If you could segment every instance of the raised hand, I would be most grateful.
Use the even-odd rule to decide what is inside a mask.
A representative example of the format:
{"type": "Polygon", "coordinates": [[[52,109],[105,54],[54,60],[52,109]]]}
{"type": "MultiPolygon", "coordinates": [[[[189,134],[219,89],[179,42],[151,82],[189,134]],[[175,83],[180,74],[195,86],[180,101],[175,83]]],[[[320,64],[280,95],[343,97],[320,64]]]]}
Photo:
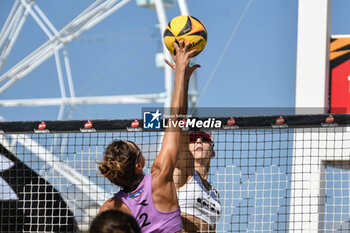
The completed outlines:
{"type": "Polygon", "coordinates": [[[197,52],[196,48],[193,50],[189,50],[190,46],[191,46],[190,42],[185,43],[182,39],[178,44],[174,42],[174,48],[176,52],[176,55],[172,55],[172,57],[175,62],[176,63],[172,63],[166,59],[164,59],[164,62],[170,66],[176,73],[177,69],[181,70],[185,69],[185,77],[187,81],[188,81],[190,77],[195,70],[201,66],[197,64],[196,64],[192,66],[189,66],[190,58],[194,56],[197,52]]]}

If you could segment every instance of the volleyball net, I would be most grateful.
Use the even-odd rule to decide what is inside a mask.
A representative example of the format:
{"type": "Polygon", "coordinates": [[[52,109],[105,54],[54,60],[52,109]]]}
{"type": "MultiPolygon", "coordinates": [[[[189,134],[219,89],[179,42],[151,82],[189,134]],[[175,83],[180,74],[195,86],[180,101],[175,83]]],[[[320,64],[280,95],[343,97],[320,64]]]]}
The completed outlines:
{"type": "MultiPolygon", "coordinates": [[[[350,122],[346,114],[325,115],[268,116],[260,117],[226,117],[214,119],[223,122],[219,128],[213,129],[216,156],[212,159],[208,180],[218,192],[222,207],[219,221],[216,226],[216,232],[347,232],[350,228],[350,136],[348,126],[350,122]]],[[[90,224],[102,204],[119,189],[98,173],[98,162],[102,160],[104,148],[114,139],[118,139],[135,141],[141,149],[146,159],[145,172],[149,172],[155,157],[160,150],[163,129],[144,129],[142,119],[125,120],[6,122],[0,122],[0,232],[87,232],[90,224]]]]}

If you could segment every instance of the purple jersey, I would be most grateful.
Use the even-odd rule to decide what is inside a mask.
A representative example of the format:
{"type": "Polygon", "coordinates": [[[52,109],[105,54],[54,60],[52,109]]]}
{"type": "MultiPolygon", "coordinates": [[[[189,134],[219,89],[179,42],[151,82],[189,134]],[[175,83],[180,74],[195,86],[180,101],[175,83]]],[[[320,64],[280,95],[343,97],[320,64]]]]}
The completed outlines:
{"type": "Polygon", "coordinates": [[[180,209],[168,212],[164,212],[158,211],[154,205],[152,195],[152,175],[150,174],[145,176],[142,181],[134,191],[127,193],[120,191],[114,195],[126,204],[131,211],[133,216],[135,217],[143,233],[156,232],[164,232],[171,233],[179,231],[183,228],[182,223],[180,212],[180,209]]]}

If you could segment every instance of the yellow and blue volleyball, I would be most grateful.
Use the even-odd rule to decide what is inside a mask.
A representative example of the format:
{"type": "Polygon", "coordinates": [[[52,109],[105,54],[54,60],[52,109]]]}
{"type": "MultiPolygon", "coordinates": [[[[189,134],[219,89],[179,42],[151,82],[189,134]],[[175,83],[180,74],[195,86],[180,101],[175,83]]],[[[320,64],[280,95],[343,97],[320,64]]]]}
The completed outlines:
{"type": "Polygon", "coordinates": [[[190,42],[191,44],[190,49],[197,49],[198,52],[194,56],[198,55],[205,47],[207,42],[207,31],[204,25],[201,21],[196,18],[192,16],[181,15],[174,18],[169,22],[164,32],[163,36],[164,42],[167,48],[171,54],[176,55],[176,53],[173,44],[183,40],[186,42],[184,43],[190,42]]]}

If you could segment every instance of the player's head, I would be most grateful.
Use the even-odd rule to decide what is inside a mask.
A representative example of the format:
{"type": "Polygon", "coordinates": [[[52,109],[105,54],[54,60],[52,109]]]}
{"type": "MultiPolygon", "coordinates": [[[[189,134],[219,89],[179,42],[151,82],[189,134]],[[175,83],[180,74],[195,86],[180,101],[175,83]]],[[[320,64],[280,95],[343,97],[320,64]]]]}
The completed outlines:
{"type": "Polygon", "coordinates": [[[214,143],[212,137],[209,132],[203,131],[198,131],[194,132],[189,133],[189,149],[192,153],[194,157],[195,161],[197,159],[210,159],[214,157],[215,155],[214,147],[214,143]]]}
{"type": "Polygon", "coordinates": [[[100,172],[113,183],[125,189],[131,188],[138,179],[143,175],[142,170],[145,164],[145,159],[141,151],[137,145],[133,142],[129,141],[115,140],[105,149],[104,156],[103,160],[100,162],[99,167],[100,172]]]}
{"type": "Polygon", "coordinates": [[[107,210],[96,216],[91,225],[89,233],[139,233],[141,232],[137,222],[134,217],[128,214],[122,212],[118,210],[107,210]]]}

